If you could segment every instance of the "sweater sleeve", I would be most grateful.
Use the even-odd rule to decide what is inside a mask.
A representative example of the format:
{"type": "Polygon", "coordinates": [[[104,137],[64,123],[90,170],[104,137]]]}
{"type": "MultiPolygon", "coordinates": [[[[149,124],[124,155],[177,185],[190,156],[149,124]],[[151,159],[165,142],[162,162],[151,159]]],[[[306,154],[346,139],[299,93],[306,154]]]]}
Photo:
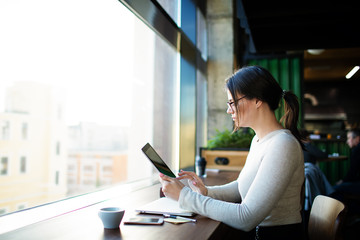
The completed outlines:
{"type": "Polygon", "coordinates": [[[204,196],[192,191],[189,187],[185,187],[180,191],[179,203],[181,208],[186,209],[211,218],[225,223],[235,228],[249,231],[253,228],[252,225],[239,227],[239,219],[246,218],[250,211],[246,210],[246,206],[242,206],[237,203],[232,203],[214,199],[208,196],[204,196]],[[241,217],[241,214],[246,215],[241,217]]]}
{"type": "Polygon", "coordinates": [[[211,186],[207,187],[208,191],[208,196],[212,198],[229,202],[241,202],[241,197],[238,188],[238,183],[237,181],[233,181],[233,182],[223,185],[219,186],[211,186]]]}
{"type": "MultiPolygon", "coordinates": [[[[263,159],[256,176],[249,189],[247,194],[241,203],[232,203],[214,199],[208,196],[204,196],[192,191],[188,187],[184,187],[180,193],[179,202],[180,207],[225,223],[230,226],[240,230],[249,231],[262,222],[272,211],[276,207],[279,200],[289,184],[294,174],[295,169],[298,164],[299,159],[298,155],[302,155],[301,149],[299,152],[299,146],[285,142],[275,142],[274,145],[268,149],[273,149],[263,159]],[[287,148],[281,148],[277,147],[286,144],[287,148]]],[[[297,197],[298,204],[300,204],[300,191],[296,191],[292,194],[297,197]]],[[[218,196],[216,192],[211,190],[211,196],[218,196]]],[[[288,212],[284,211],[283,215],[286,217],[288,212]]]]}

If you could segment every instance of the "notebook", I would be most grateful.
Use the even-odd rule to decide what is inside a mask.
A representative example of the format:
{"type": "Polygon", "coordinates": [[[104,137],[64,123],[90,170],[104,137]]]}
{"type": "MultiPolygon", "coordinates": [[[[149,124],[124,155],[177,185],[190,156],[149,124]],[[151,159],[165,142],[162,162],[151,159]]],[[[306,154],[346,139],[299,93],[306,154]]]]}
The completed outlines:
{"type": "Polygon", "coordinates": [[[150,214],[162,214],[160,215],[167,214],[181,216],[193,216],[196,214],[194,213],[180,208],[177,201],[171,199],[166,197],[164,197],[158,199],[143,206],[135,210],[136,212],[150,214]]]}

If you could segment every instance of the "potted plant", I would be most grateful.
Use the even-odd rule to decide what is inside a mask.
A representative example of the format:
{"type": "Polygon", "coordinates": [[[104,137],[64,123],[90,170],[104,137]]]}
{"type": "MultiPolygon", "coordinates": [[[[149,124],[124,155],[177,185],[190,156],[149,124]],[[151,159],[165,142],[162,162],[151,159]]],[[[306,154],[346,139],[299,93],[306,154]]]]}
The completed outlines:
{"type": "Polygon", "coordinates": [[[252,129],[248,128],[242,128],[235,132],[232,132],[227,129],[222,131],[216,130],[216,133],[214,137],[208,140],[206,148],[200,148],[200,155],[206,159],[207,163],[207,168],[211,168],[225,170],[241,170],[245,163],[248,153],[251,141],[255,133],[252,129]]]}

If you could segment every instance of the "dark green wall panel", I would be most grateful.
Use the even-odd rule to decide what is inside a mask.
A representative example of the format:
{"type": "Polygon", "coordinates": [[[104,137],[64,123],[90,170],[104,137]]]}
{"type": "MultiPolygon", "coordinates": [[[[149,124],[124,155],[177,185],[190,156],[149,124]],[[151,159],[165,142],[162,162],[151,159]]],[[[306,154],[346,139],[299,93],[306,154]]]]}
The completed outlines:
{"type": "Polygon", "coordinates": [[[329,154],[338,153],[339,155],[348,156],[348,160],[341,160],[330,162],[319,162],[318,164],[320,168],[324,173],[331,184],[335,184],[336,182],[344,177],[349,169],[350,165],[350,158],[349,160],[350,153],[350,149],[345,141],[336,141],[320,140],[318,141],[314,141],[314,145],[315,145],[320,149],[321,149],[329,154]]]}

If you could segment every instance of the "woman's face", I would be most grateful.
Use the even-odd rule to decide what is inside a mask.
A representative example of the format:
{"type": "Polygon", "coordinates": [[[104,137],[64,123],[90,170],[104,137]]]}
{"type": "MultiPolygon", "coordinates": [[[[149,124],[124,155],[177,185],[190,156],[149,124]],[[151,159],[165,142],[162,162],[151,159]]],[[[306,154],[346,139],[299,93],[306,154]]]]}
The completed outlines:
{"type": "Polygon", "coordinates": [[[229,90],[227,90],[228,101],[227,103],[228,107],[227,109],[227,113],[231,115],[232,119],[237,127],[249,127],[251,122],[250,120],[251,114],[251,106],[253,101],[245,98],[247,96],[243,95],[237,95],[235,100],[233,98],[229,90]],[[237,107],[238,111],[235,111],[237,107]]]}

